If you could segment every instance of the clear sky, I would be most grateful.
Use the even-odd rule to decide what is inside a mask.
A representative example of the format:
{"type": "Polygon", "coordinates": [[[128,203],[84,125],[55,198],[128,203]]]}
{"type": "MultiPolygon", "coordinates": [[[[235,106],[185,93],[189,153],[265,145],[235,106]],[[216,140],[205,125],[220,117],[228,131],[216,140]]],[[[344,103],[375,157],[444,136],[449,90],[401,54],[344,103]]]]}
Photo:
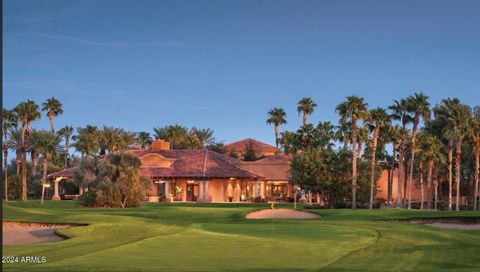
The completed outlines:
{"type": "MultiPolygon", "coordinates": [[[[370,107],[387,106],[391,101],[421,90],[429,95],[433,104],[447,97],[457,97],[471,105],[480,105],[480,0],[464,1],[399,1],[301,1],[263,0],[213,1],[81,0],[4,0],[4,106],[10,108],[28,98],[40,103],[53,95],[64,103],[64,115],[56,119],[57,129],[65,125],[82,126],[87,124],[117,126],[133,131],[152,131],[153,127],[177,123],[188,126],[209,127],[214,129],[218,140],[229,142],[250,136],[274,144],[273,128],[266,125],[267,111],[274,107],[282,107],[287,111],[289,124],[281,129],[296,129],[302,121],[296,111],[296,101],[305,96],[311,96],[319,106],[310,119],[315,122],[329,120],[336,123],[335,106],[351,93],[364,97],[370,107]]],[[[48,128],[48,119],[44,116],[32,125],[38,128],[48,128]]]]}

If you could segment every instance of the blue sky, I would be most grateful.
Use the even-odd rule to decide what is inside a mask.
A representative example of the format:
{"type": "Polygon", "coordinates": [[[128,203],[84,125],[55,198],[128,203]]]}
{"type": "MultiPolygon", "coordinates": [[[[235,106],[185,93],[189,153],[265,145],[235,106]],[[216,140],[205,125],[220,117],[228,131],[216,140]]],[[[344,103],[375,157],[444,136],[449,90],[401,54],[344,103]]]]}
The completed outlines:
{"type": "MultiPolygon", "coordinates": [[[[218,140],[228,142],[251,136],[273,144],[273,128],[266,125],[267,111],[274,107],[282,107],[287,111],[289,123],[281,129],[296,129],[302,121],[296,111],[296,101],[305,96],[312,97],[319,106],[311,118],[313,122],[329,120],[336,123],[338,119],[334,109],[346,96],[354,94],[364,97],[370,107],[387,106],[391,101],[421,90],[431,96],[432,105],[444,98],[457,97],[471,105],[480,105],[480,1],[281,1],[197,1],[97,0],[93,1],[49,0],[4,0],[4,107],[11,108],[23,100],[30,99],[40,103],[53,95],[64,103],[64,115],[56,119],[57,129],[65,125],[82,126],[87,124],[117,126],[133,131],[152,131],[153,127],[177,123],[188,126],[214,128],[218,140]]],[[[33,127],[48,128],[48,119],[44,116],[33,127]]]]}

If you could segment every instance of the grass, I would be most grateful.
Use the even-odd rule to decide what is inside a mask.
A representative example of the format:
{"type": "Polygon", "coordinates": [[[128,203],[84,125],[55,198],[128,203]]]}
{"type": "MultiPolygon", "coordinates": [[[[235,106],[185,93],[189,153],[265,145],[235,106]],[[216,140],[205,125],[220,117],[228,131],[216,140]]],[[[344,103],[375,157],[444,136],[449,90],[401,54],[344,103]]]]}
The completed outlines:
{"type": "Polygon", "coordinates": [[[60,242],[29,245],[3,246],[3,256],[46,256],[47,264],[4,264],[3,271],[233,271],[448,271],[480,271],[480,231],[438,229],[426,226],[387,221],[390,219],[402,219],[418,217],[458,216],[480,216],[480,212],[462,212],[458,213],[398,210],[313,210],[323,216],[321,220],[276,220],[274,227],[271,220],[246,220],[243,215],[249,211],[270,207],[265,204],[145,204],[142,208],[120,209],[89,209],[80,207],[74,202],[57,202],[47,201],[42,208],[36,200],[25,203],[17,202],[4,203],[3,220],[12,221],[89,224],[56,231],[70,239],[60,242]]]}

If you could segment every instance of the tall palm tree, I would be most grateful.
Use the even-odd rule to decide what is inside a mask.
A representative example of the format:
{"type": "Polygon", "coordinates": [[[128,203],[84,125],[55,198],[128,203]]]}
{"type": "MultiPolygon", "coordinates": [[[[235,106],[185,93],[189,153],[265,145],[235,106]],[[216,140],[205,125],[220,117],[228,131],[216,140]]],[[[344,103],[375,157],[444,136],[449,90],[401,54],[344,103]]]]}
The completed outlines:
{"type": "Polygon", "coordinates": [[[371,179],[370,198],[369,209],[373,209],[374,194],[375,180],[375,172],[376,158],[377,144],[380,133],[380,129],[384,129],[390,126],[390,119],[385,110],[381,108],[376,108],[371,110],[367,122],[369,128],[373,133],[372,145],[371,164],[371,179]]]}
{"type": "Polygon", "coordinates": [[[58,100],[53,97],[52,98],[45,100],[47,101],[42,104],[42,111],[46,112],[49,119],[52,135],[56,136],[56,134],[54,127],[53,118],[56,116],[61,115],[63,114],[62,103],[58,100]]]}
{"type": "Polygon", "coordinates": [[[397,153],[397,147],[398,147],[401,135],[401,129],[399,125],[393,125],[395,126],[390,125],[387,131],[385,136],[386,140],[385,142],[391,143],[392,147],[392,155],[389,160],[388,156],[387,159],[388,164],[389,162],[389,169],[392,173],[389,173],[389,180],[387,192],[387,201],[390,205],[392,203],[393,183],[393,174],[395,169],[395,165],[396,163],[398,168],[397,153]]]}
{"type": "Polygon", "coordinates": [[[152,139],[149,132],[144,131],[140,131],[142,132],[138,132],[136,136],[136,141],[141,147],[145,149],[146,148],[152,143],[152,139]]]}
{"type": "Polygon", "coordinates": [[[399,156],[398,161],[399,165],[398,176],[397,204],[397,207],[403,207],[402,192],[401,187],[405,180],[405,165],[404,158],[405,160],[406,137],[409,134],[404,132],[406,132],[406,125],[412,121],[412,117],[409,115],[408,106],[407,100],[403,99],[399,101],[394,99],[394,104],[389,107],[391,113],[390,118],[393,120],[398,120],[401,124],[401,131],[399,145],[399,156]]]}
{"type": "Polygon", "coordinates": [[[38,152],[42,155],[42,182],[45,183],[47,182],[47,171],[48,163],[52,158],[53,154],[57,152],[60,144],[60,137],[54,136],[50,133],[46,131],[39,131],[38,134],[39,139],[37,148],[38,152]]]}
{"type": "MultiPolygon", "coordinates": [[[[418,150],[421,156],[420,160],[422,164],[424,160],[426,162],[428,168],[427,173],[427,208],[429,209],[431,208],[432,192],[432,178],[434,163],[444,161],[445,159],[442,153],[444,146],[441,140],[434,135],[426,132],[421,134],[419,138],[419,146],[418,150]]],[[[422,190],[422,207],[423,205],[423,188],[422,190]]]]}
{"type": "Polygon", "coordinates": [[[27,174],[26,163],[27,159],[26,158],[28,138],[29,137],[31,122],[35,120],[40,119],[41,115],[40,114],[38,105],[34,101],[28,100],[26,102],[22,102],[15,107],[15,111],[19,119],[22,123],[22,138],[23,142],[22,153],[22,174],[21,178],[22,184],[22,190],[21,201],[27,201],[27,174]]]}
{"type": "Polygon", "coordinates": [[[100,134],[99,130],[96,126],[88,125],[84,128],[80,127],[77,128],[77,134],[71,138],[75,141],[74,145],[77,151],[81,153],[82,157],[86,155],[94,155],[98,152],[100,145],[100,134]]]}
{"type": "Polygon", "coordinates": [[[298,102],[297,106],[297,110],[299,114],[303,113],[303,125],[306,125],[307,123],[307,116],[312,114],[314,111],[314,109],[317,105],[312,99],[308,97],[304,97],[298,102]]]}
{"type": "MultiPolygon", "coordinates": [[[[453,158],[453,148],[455,143],[455,174],[456,196],[456,210],[459,211],[460,187],[460,181],[461,175],[460,171],[461,163],[461,149],[464,136],[468,134],[468,130],[471,118],[471,111],[470,107],[461,103],[458,99],[454,98],[455,99],[447,99],[443,100],[441,105],[437,109],[436,114],[445,121],[447,130],[446,132],[450,137],[450,143],[451,147],[449,157],[449,161],[451,162],[453,158]]],[[[451,206],[451,190],[450,188],[449,197],[449,209],[451,206]]],[[[453,172],[449,169],[450,175],[453,172]]]]}
{"type": "MultiPolygon", "coordinates": [[[[473,112],[473,116],[471,124],[470,135],[472,137],[475,144],[474,156],[475,158],[475,178],[474,199],[474,203],[473,210],[476,210],[479,196],[479,192],[480,166],[480,106],[476,106],[473,112]]],[[[477,208],[480,210],[480,207],[477,208]]]]}
{"type": "Polygon", "coordinates": [[[340,124],[350,121],[351,122],[352,140],[352,205],[352,209],[356,209],[356,200],[357,178],[357,152],[356,148],[357,142],[357,120],[364,120],[368,116],[367,105],[364,101],[364,99],[356,96],[350,96],[346,98],[347,100],[341,103],[336,107],[336,111],[340,116],[340,124]]]}
{"type": "Polygon", "coordinates": [[[279,133],[279,126],[287,123],[286,119],[286,112],[281,108],[274,108],[267,113],[269,117],[266,122],[268,125],[273,124],[274,126],[274,130],[276,146],[278,149],[279,139],[278,137],[279,133]]]}
{"type": "Polygon", "coordinates": [[[190,132],[190,134],[196,138],[199,144],[198,148],[203,148],[207,145],[212,144],[215,140],[214,134],[214,130],[209,128],[204,129],[193,127],[190,132]]]}
{"type": "Polygon", "coordinates": [[[14,111],[3,108],[2,111],[2,125],[4,140],[3,144],[4,144],[3,148],[4,156],[3,158],[4,162],[4,195],[5,201],[8,201],[8,148],[9,150],[8,141],[8,132],[10,128],[16,128],[18,124],[18,120],[17,116],[14,111]]]}
{"type": "Polygon", "coordinates": [[[417,129],[422,117],[425,120],[429,120],[430,116],[430,104],[428,101],[429,97],[420,92],[413,95],[407,98],[407,107],[409,112],[413,114],[412,143],[411,141],[410,160],[409,182],[408,205],[408,209],[411,209],[412,196],[413,184],[413,171],[415,158],[416,140],[417,129]]]}
{"type": "Polygon", "coordinates": [[[349,122],[344,122],[346,123],[342,123],[337,126],[336,127],[335,136],[335,140],[340,141],[342,144],[343,142],[343,149],[346,150],[347,150],[350,143],[351,135],[351,123],[349,122]]]}
{"type": "Polygon", "coordinates": [[[8,148],[16,153],[16,175],[19,176],[20,174],[20,168],[22,160],[22,156],[23,142],[22,133],[21,129],[19,129],[15,127],[11,127],[8,132],[8,148]]]}
{"type": "Polygon", "coordinates": [[[188,129],[186,127],[176,124],[174,125],[170,125],[163,127],[157,127],[153,128],[154,134],[154,139],[161,139],[170,142],[171,148],[174,149],[183,149],[187,148],[187,140],[189,133],[188,129]]]}
{"type": "Polygon", "coordinates": [[[39,131],[33,129],[29,132],[30,134],[28,140],[27,147],[27,151],[30,152],[31,162],[31,173],[32,177],[36,177],[37,175],[37,170],[39,155],[37,148],[39,144],[40,138],[39,131]]]}
{"type": "Polygon", "coordinates": [[[64,154],[64,167],[67,168],[68,166],[68,160],[70,145],[70,140],[74,132],[74,128],[71,126],[66,126],[59,130],[59,135],[63,137],[65,139],[64,154]]]}

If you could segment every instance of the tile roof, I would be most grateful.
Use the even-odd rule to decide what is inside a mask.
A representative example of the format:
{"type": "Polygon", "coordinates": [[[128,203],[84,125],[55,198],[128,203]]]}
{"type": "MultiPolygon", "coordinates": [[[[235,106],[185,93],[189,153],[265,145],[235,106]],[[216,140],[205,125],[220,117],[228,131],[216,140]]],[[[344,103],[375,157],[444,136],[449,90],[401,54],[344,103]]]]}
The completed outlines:
{"type": "MultiPolygon", "coordinates": [[[[262,175],[257,174],[245,169],[241,168],[236,164],[237,160],[216,152],[205,149],[199,150],[155,150],[132,149],[123,151],[139,157],[148,154],[156,153],[166,158],[175,159],[170,167],[141,166],[139,171],[141,175],[156,178],[240,178],[257,178],[261,179],[262,175]]],[[[74,173],[78,170],[78,166],[76,169],[70,168],[47,175],[51,178],[60,177],[73,177],[74,173]]]]}
{"type": "Polygon", "coordinates": [[[263,181],[264,180],[273,181],[289,181],[290,160],[292,157],[292,155],[279,154],[281,155],[270,156],[260,160],[248,162],[244,161],[239,161],[235,163],[243,169],[251,171],[264,177],[263,181]]]}
{"type": "Polygon", "coordinates": [[[246,146],[251,143],[257,146],[263,150],[266,151],[276,152],[280,150],[277,147],[261,142],[255,139],[249,138],[248,138],[228,144],[226,146],[227,149],[233,149],[231,148],[237,149],[241,149],[239,150],[245,149],[246,146]]]}

